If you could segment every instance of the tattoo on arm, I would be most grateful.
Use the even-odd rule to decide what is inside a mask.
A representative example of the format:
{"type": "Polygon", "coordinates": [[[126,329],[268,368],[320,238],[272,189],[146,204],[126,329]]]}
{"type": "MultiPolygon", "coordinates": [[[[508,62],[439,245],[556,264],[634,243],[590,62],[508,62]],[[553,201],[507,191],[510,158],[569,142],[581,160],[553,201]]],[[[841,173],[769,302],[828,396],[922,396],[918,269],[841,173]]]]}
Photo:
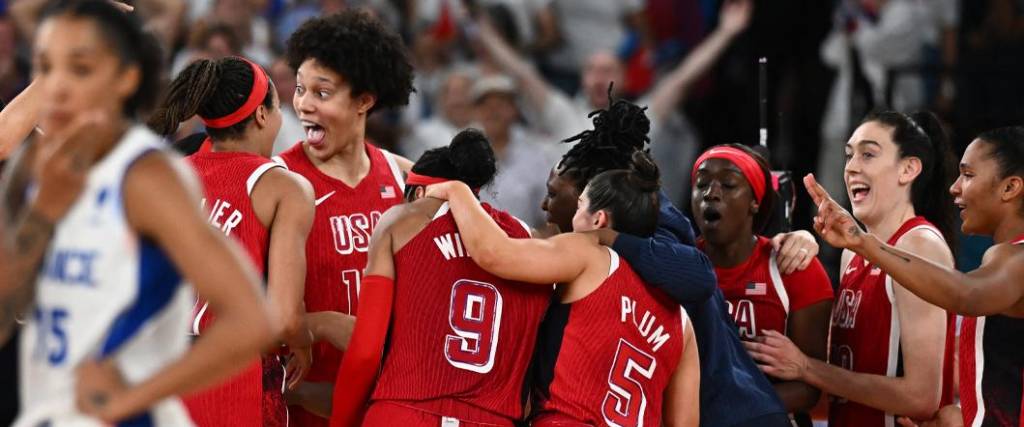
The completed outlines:
{"type": "Polygon", "coordinates": [[[848,233],[851,234],[855,236],[859,236],[861,233],[861,229],[856,225],[851,225],[848,229],[848,233]]]}
{"type": "Polygon", "coordinates": [[[905,255],[901,254],[895,250],[891,249],[886,246],[883,245],[879,247],[883,251],[897,257],[898,258],[907,263],[911,263],[911,259],[905,255]]]}
{"type": "Polygon", "coordinates": [[[0,290],[6,288],[11,290],[0,297],[0,343],[6,342],[18,316],[24,313],[35,298],[35,289],[34,280],[54,231],[54,224],[43,217],[33,210],[29,210],[14,232],[13,242],[3,242],[4,259],[0,261],[3,265],[0,269],[6,277],[0,278],[0,282],[9,281],[5,284],[0,283],[0,290]]]}

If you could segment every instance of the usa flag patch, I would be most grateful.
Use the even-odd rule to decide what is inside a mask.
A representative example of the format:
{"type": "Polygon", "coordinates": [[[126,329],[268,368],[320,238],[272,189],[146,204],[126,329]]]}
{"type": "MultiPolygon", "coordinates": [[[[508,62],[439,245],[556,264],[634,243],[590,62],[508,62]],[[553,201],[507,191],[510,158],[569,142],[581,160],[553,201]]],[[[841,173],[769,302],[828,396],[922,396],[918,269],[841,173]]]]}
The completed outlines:
{"type": "Polygon", "coordinates": [[[760,282],[748,282],[745,289],[745,295],[749,296],[766,295],[767,289],[766,283],[760,282]]]}
{"type": "Polygon", "coordinates": [[[382,185],[380,189],[380,195],[382,199],[390,199],[395,198],[397,194],[395,190],[394,186],[388,185],[382,185]]]}

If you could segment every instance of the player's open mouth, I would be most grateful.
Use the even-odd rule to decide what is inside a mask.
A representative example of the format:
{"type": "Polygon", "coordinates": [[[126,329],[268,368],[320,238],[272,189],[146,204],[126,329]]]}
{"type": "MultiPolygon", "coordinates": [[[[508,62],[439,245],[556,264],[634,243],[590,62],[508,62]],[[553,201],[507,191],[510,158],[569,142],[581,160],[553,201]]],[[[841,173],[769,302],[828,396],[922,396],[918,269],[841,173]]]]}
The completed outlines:
{"type": "Polygon", "coordinates": [[[303,121],[302,124],[306,132],[306,140],[310,145],[319,146],[323,144],[326,132],[323,127],[313,122],[303,121]]]}
{"type": "Polygon", "coordinates": [[[868,185],[860,183],[855,183],[850,185],[850,194],[852,203],[859,203],[864,201],[868,196],[870,192],[870,188],[868,185]]]}
{"type": "Polygon", "coordinates": [[[716,209],[711,207],[707,207],[702,211],[704,222],[708,225],[712,225],[722,219],[722,214],[716,209]]]}

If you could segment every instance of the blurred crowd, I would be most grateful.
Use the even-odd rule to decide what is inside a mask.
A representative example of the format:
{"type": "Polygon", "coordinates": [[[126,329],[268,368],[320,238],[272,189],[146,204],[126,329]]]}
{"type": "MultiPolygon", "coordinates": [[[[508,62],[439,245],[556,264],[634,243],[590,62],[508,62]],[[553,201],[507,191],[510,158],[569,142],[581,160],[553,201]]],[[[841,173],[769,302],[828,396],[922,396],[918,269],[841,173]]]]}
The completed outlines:
{"type": "MultiPolygon", "coordinates": [[[[729,142],[758,143],[758,58],[767,57],[768,144],[775,167],[800,175],[814,171],[834,194],[842,194],[843,144],[867,111],[884,106],[906,112],[928,108],[943,117],[960,151],[979,130],[1021,123],[1024,59],[1024,2],[1015,0],[392,0],[134,0],[135,12],[158,37],[166,53],[168,79],[194,59],[241,54],[267,67],[283,100],[291,100],[295,75],[281,57],[284,41],[306,18],[354,7],[366,8],[399,31],[407,43],[416,71],[416,93],[406,109],[373,114],[368,125],[369,140],[414,159],[429,148],[446,144],[459,129],[472,126],[484,130],[498,154],[500,176],[484,197],[537,226],[545,221],[539,206],[550,169],[567,147],[560,142],[590,127],[588,113],[608,106],[609,98],[626,97],[648,107],[652,153],[663,169],[664,188],[679,207],[688,206],[689,168],[701,147],[729,142]]],[[[0,98],[10,100],[31,80],[31,38],[43,0],[0,0],[0,98]]],[[[286,117],[275,149],[282,150],[305,136],[289,102],[282,102],[286,117]]],[[[804,196],[800,196],[793,225],[806,229],[812,210],[804,196]]],[[[203,130],[197,120],[181,129],[180,136],[203,130]]]]}

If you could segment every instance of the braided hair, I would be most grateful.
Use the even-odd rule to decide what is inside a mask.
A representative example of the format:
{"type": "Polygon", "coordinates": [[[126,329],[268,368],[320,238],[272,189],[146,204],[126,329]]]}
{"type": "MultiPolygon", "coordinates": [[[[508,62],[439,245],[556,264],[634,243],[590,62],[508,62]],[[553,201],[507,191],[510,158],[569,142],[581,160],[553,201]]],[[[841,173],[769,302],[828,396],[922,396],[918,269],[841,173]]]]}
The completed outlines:
{"type": "Polygon", "coordinates": [[[644,151],[645,145],[649,143],[650,122],[645,113],[646,107],[641,107],[625,100],[611,98],[612,84],[608,88],[609,107],[591,112],[588,117],[592,118],[594,127],[562,141],[564,143],[576,143],[561,159],[556,168],[558,176],[566,175],[575,182],[577,192],[581,193],[591,179],[601,173],[609,170],[630,169],[633,152],[644,151]]]}

